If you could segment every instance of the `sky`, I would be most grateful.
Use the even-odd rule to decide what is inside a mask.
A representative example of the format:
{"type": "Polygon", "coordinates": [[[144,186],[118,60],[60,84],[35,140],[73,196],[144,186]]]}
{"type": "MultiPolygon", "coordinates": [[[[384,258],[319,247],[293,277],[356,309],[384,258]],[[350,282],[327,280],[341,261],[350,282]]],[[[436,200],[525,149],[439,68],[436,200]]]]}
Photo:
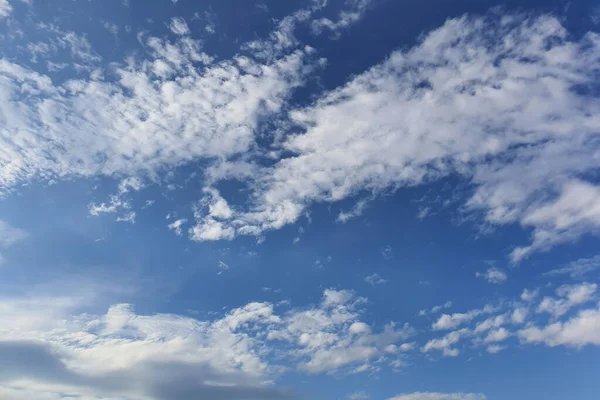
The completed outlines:
{"type": "Polygon", "coordinates": [[[0,0],[0,398],[4,400],[526,400],[599,399],[600,347],[600,2],[589,0],[51,0],[0,0]]]}

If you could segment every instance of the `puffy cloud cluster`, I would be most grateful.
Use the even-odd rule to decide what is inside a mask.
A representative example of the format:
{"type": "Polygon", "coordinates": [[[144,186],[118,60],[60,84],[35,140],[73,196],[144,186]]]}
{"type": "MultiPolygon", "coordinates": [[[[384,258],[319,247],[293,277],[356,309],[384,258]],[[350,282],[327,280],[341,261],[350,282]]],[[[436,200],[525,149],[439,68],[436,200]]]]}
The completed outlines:
{"type": "Polygon", "coordinates": [[[293,397],[293,393],[276,388],[272,382],[292,363],[298,370],[310,373],[359,373],[399,360],[399,353],[409,351],[413,345],[400,343],[414,332],[408,325],[398,327],[389,323],[380,333],[360,320],[360,305],[366,300],[349,291],[328,289],[324,291],[321,303],[306,309],[293,309],[283,315],[276,315],[273,304],[253,302],[232,310],[219,319],[202,320],[171,314],[140,315],[128,304],[114,304],[103,314],[80,313],[82,308],[93,306],[95,299],[86,289],[81,296],[44,297],[34,296],[0,299],[0,317],[5,323],[0,330],[0,393],[36,393],[36,399],[67,393],[85,398],[170,399],[176,394],[178,399],[212,398],[217,399],[281,399],[293,397]]]}
{"type": "Polygon", "coordinates": [[[503,271],[497,268],[493,267],[488,269],[485,273],[481,273],[477,272],[475,277],[480,277],[488,281],[489,283],[498,284],[504,283],[507,279],[507,274],[503,271]]]}
{"type": "Polygon", "coordinates": [[[346,367],[346,372],[356,373],[374,369],[379,364],[386,362],[393,364],[397,359],[396,355],[402,351],[407,351],[411,348],[403,347],[398,342],[407,339],[415,333],[409,325],[397,326],[393,323],[387,324],[382,332],[373,332],[371,327],[360,320],[357,306],[363,302],[364,298],[356,298],[351,291],[325,290],[321,307],[290,313],[282,319],[283,327],[269,332],[268,339],[288,342],[300,346],[294,354],[301,359],[298,368],[310,373],[334,372],[346,367]]]}
{"type": "Polygon", "coordinates": [[[600,305],[596,308],[583,310],[573,317],[563,322],[556,322],[540,328],[536,326],[529,326],[523,329],[518,332],[519,338],[526,343],[540,344],[544,344],[551,347],[562,345],[572,347],[580,348],[587,345],[593,345],[600,346],[600,305]]]}
{"type": "Polygon", "coordinates": [[[462,341],[470,340],[472,347],[486,346],[488,352],[493,354],[508,348],[500,344],[515,336],[523,343],[535,344],[540,343],[555,347],[561,345],[576,347],[588,345],[598,345],[600,341],[600,333],[597,329],[599,312],[596,307],[581,309],[584,305],[596,299],[597,284],[584,282],[579,284],[563,285],[555,290],[555,296],[546,296],[537,301],[539,290],[531,291],[525,290],[518,301],[504,303],[496,307],[487,306],[482,310],[477,309],[462,313],[444,314],[431,326],[433,331],[455,329],[443,336],[431,339],[420,349],[424,353],[439,351],[444,356],[456,357],[460,354],[462,341]],[[539,327],[545,313],[551,315],[549,324],[539,327]],[[557,321],[575,308],[579,308],[575,314],[570,315],[564,321],[557,321]],[[477,319],[486,314],[490,315],[485,320],[477,319]]]}

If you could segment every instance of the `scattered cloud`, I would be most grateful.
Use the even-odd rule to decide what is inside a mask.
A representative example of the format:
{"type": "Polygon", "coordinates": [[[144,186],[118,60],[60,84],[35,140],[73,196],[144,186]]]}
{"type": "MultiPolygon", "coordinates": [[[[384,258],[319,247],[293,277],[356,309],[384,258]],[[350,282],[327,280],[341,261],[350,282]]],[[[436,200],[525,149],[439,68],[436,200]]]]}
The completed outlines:
{"type": "Polygon", "coordinates": [[[387,324],[381,332],[374,332],[371,326],[359,320],[358,306],[364,302],[364,298],[358,298],[350,291],[329,289],[324,291],[322,302],[319,307],[298,311],[291,312],[282,319],[282,326],[269,332],[268,336],[269,340],[284,341],[290,343],[298,343],[301,348],[295,351],[299,359],[298,369],[313,374],[339,372],[354,373],[367,371],[373,368],[373,364],[385,354],[388,347],[415,334],[413,329],[409,325],[397,326],[393,323],[387,324]]]}
{"type": "Polygon", "coordinates": [[[229,265],[223,262],[224,261],[219,261],[218,263],[218,267],[222,270],[227,270],[229,269],[229,265]]]}
{"type": "Polygon", "coordinates": [[[593,345],[600,346],[600,307],[580,311],[577,315],[564,322],[556,322],[541,328],[532,325],[518,331],[518,335],[521,340],[526,343],[541,343],[551,347],[555,347],[561,345],[579,348],[588,345],[593,345]]]}
{"type": "Polygon", "coordinates": [[[384,279],[376,273],[372,273],[374,274],[367,276],[364,280],[364,281],[373,286],[384,284],[388,282],[388,281],[384,279]]]}
{"type": "MultiPolygon", "coordinates": [[[[11,247],[21,241],[25,239],[29,236],[25,230],[18,228],[14,227],[5,221],[0,220],[0,250],[3,250],[11,247]]],[[[4,257],[0,251],[0,267],[6,262],[4,257]]]]}
{"type": "Polygon", "coordinates": [[[531,302],[536,298],[537,298],[539,294],[539,289],[533,290],[524,289],[521,295],[520,296],[521,300],[525,301],[526,302],[531,302]]]}
{"type": "Polygon", "coordinates": [[[188,35],[190,34],[190,30],[186,22],[183,18],[179,17],[173,17],[171,20],[169,27],[174,34],[182,36],[188,35]]]}
{"type": "Polygon", "coordinates": [[[8,16],[12,11],[12,7],[9,2],[8,0],[0,0],[0,18],[3,18],[8,16]]]}
{"type": "Polygon", "coordinates": [[[600,254],[590,258],[582,258],[572,262],[561,268],[555,269],[547,272],[542,275],[546,276],[557,276],[568,275],[572,278],[577,279],[581,278],[587,274],[594,271],[600,269],[600,254]]]}
{"type": "Polygon", "coordinates": [[[431,310],[423,309],[419,311],[419,316],[424,316],[428,314],[435,314],[443,310],[443,309],[447,309],[451,308],[453,304],[452,301],[446,301],[444,304],[435,306],[430,309],[431,310]]]}
{"type": "Polygon", "coordinates": [[[312,29],[317,34],[321,33],[326,30],[327,30],[333,33],[334,37],[339,37],[341,30],[346,28],[360,20],[372,0],[352,0],[348,2],[350,5],[349,9],[340,10],[336,22],[328,18],[323,18],[317,19],[312,22],[312,29]]]}
{"type": "Polygon", "coordinates": [[[497,268],[493,267],[489,269],[484,273],[477,272],[476,277],[482,278],[493,284],[502,284],[507,280],[507,276],[505,272],[497,268]]]}
{"type": "Polygon", "coordinates": [[[415,393],[399,395],[387,400],[486,400],[487,398],[484,394],[462,393],[445,393],[423,392],[419,392],[415,393]]]}
{"type": "Polygon", "coordinates": [[[380,252],[384,259],[390,259],[392,256],[393,252],[392,251],[392,247],[389,245],[385,245],[387,246],[382,247],[380,252]]]}
{"type": "Polygon", "coordinates": [[[548,16],[532,17],[491,13],[485,17],[466,17],[448,20],[443,26],[427,34],[419,44],[410,49],[392,53],[384,62],[355,77],[343,86],[326,93],[311,105],[290,111],[290,124],[303,129],[303,133],[287,136],[281,142],[281,150],[291,154],[255,176],[253,203],[247,210],[236,210],[235,216],[223,222],[230,238],[238,234],[257,234],[295,222],[311,202],[333,202],[353,196],[361,190],[377,193],[388,189],[415,185],[458,174],[470,180],[475,189],[462,210],[480,215],[486,225],[518,223],[533,231],[531,244],[513,250],[512,259],[516,263],[534,251],[540,251],[595,231],[598,226],[597,209],[598,190],[595,185],[579,178],[596,167],[594,139],[598,124],[599,105],[574,88],[593,84],[600,55],[600,41],[592,33],[574,42],[556,18],[548,16]],[[400,111],[405,118],[395,118],[400,111]]]}
{"type": "MultiPolygon", "coordinates": [[[[187,393],[182,398],[249,399],[278,398],[292,398],[292,394],[277,388],[271,382],[286,369],[276,363],[283,358],[295,362],[298,369],[310,373],[357,373],[375,370],[383,363],[402,365],[395,353],[410,351],[415,344],[401,342],[416,333],[411,327],[388,323],[380,331],[360,320],[364,299],[347,290],[326,289],[319,304],[306,308],[290,309],[282,315],[275,315],[273,304],[252,302],[230,311],[217,319],[206,321],[174,314],[139,315],[130,304],[114,304],[105,313],[98,315],[79,311],[95,303],[90,290],[82,290],[83,296],[0,298],[0,317],[6,322],[0,330],[0,386],[21,382],[45,382],[59,388],[57,394],[68,393],[81,396],[99,396],[108,392],[120,398],[149,398],[158,400],[172,398],[173,393],[187,393]]],[[[21,390],[37,390],[37,385],[22,385],[21,390]]]]}
{"type": "Polygon", "coordinates": [[[485,310],[472,310],[465,313],[444,314],[440,316],[438,320],[432,324],[432,328],[435,330],[447,330],[454,329],[461,325],[469,322],[478,316],[486,312],[485,310]]]}
{"type": "Polygon", "coordinates": [[[203,398],[226,399],[286,399],[294,397],[289,393],[262,382],[276,372],[256,352],[255,338],[252,329],[277,321],[270,305],[263,303],[251,303],[233,310],[220,319],[210,322],[170,314],[139,315],[127,304],[114,305],[103,315],[73,314],[82,304],[74,298],[51,299],[32,298],[25,300],[2,300],[0,310],[3,320],[9,323],[0,330],[0,384],[16,387],[24,393],[38,393],[30,398],[43,398],[51,391],[61,398],[65,396],[102,397],[107,393],[120,398],[172,399],[175,393],[181,399],[203,398]],[[37,386],[34,382],[47,384],[37,386]]]}
{"type": "Polygon", "coordinates": [[[499,352],[504,350],[505,348],[505,347],[498,345],[490,345],[492,346],[488,346],[486,350],[488,353],[493,354],[499,353],[499,352]]]}
{"type": "Polygon", "coordinates": [[[118,25],[111,23],[105,21],[103,24],[104,28],[110,32],[115,38],[116,39],[118,39],[118,35],[119,29],[118,25]]]}
{"type": "Polygon", "coordinates": [[[169,229],[174,231],[175,232],[177,236],[181,236],[183,232],[182,226],[187,223],[187,219],[179,219],[168,225],[169,229]]]}
{"type": "Polygon", "coordinates": [[[459,341],[470,334],[469,330],[465,328],[451,332],[447,334],[443,337],[430,340],[422,347],[421,351],[425,353],[429,352],[433,350],[437,350],[441,351],[444,356],[450,357],[454,357],[458,356],[459,352],[456,348],[453,348],[459,341]]]}
{"type": "Polygon", "coordinates": [[[594,295],[598,286],[597,284],[584,283],[577,285],[563,285],[556,290],[556,294],[561,298],[544,297],[537,309],[538,313],[548,312],[555,318],[562,316],[566,313],[574,306],[586,303],[594,299],[594,295]]]}
{"type": "Polygon", "coordinates": [[[8,248],[21,241],[28,237],[28,233],[22,229],[14,227],[5,221],[0,220],[0,248],[8,248]]]}
{"type": "Polygon", "coordinates": [[[337,221],[343,223],[347,222],[351,219],[361,216],[363,214],[369,203],[369,201],[365,199],[357,201],[355,205],[348,211],[342,211],[338,214],[337,221]]]}
{"type": "Polygon", "coordinates": [[[118,222],[128,222],[134,224],[136,220],[136,213],[135,211],[131,211],[119,217],[115,220],[118,222]]]}
{"type": "Polygon", "coordinates": [[[347,397],[348,400],[366,400],[370,399],[370,397],[366,392],[362,391],[360,392],[356,392],[349,395],[347,397]]]}

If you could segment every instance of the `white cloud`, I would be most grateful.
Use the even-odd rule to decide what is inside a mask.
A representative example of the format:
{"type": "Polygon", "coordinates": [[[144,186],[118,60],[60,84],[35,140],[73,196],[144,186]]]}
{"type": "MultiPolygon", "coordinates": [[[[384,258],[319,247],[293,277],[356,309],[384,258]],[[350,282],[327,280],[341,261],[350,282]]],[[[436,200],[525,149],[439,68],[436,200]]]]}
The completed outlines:
{"type": "Polygon", "coordinates": [[[370,397],[366,392],[362,391],[358,392],[356,392],[349,395],[347,397],[348,400],[366,400],[370,399],[370,397]]]}
{"type": "Polygon", "coordinates": [[[446,393],[424,392],[415,392],[417,393],[405,394],[399,395],[387,400],[486,400],[487,398],[484,394],[462,393],[446,393]]]}
{"type": "Polygon", "coordinates": [[[286,394],[261,383],[274,371],[256,354],[254,334],[242,330],[276,321],[270,305],[253,303],[232,311],[221,319],[210,323],[168,314],[145,316],[136,314],[128,304],[114,305],[103,315],[69,315],[80,306],[66,299],[62,305],[53,300],[47,304],[56,305],[54,314],[45,315],[44,303],[35,299],[36,311],[30,320],[24,321],[22,312],[25,305],[2,301],[3,317],[9,309],[9,330],[0,330],[0,364],[4,372],[10,363],[11,374],[0,373],[0,383],[8,385],[20,382],[20,387],[29,388],[25,382],[31,382],[31,390],[36,388],[35,382],[49,382],[63,396],[67,394],[102,397],[107,391],[120,398],[135,399],[145,398],[160,399],[172,398],[173,391],[177,390],[190,398],[206,397],[217,398],[259,398],[264,397],[287,398],[286,394]]]}
{"type": "Polygon", "coordinates": [[[594,137],[600,124],[600,102],[592,100],[573,87],[593,84],[600,47],[598,36],[590,33],[579,41],[572,42],[557,19],[547,16],[528,18],[516,15],[490,16],[483,18],[462,18],[449,20],[410,50],[393,52],[386,61],[357,76],[345,85],[327,93],[311,105],[290,112],[290,124],[304,131],[281,139],[281,149],[293,155],[280,160],[255,178],[253,201],[249,208],[238,210],[228,223],[234,234],[258,234],[296,221],[312,202],[333,202],[355,195],[362,190],[374,193],[387,189],[419,184],[454,174],[462,175],[474,183],[475,191],[464,207],[465,212],[481,212],[485,223],[493,225],[519,223],[534,230],[531,249],[513,252],[513,260],[517,261],[530,251],[543,249],[595,230],[597,190],[593,184],[575,178],[596,167],[594,137]],[[565,215],[554,221],[552,215],[565,215]]]}
{"type": "Polygon", "coordinates": [[[187,219],[179,219],[168,225],[168,228],[176,233],[176,235],[181,236],[183,232],[182,227],[186,222],[187,224],[187,219]]]}
{"type": "Polygon", "coordinates": [[[408,352],[412,350],[416,347],[416,343],[415,342],[411,342],[409,343],[404,343],[398,347],[401,352],[408,352]]]}
{"type": "Polygon", "coordinates": [[[182,36],[189,35],[190,33],[189,27],[184,19],[180,17],[173,17],[171,20],[169,27],[174,34],[182,36]]]}
{"type": "Polygon", "coordinates": [[[487,331],[492,328],[498,328],[506,323],[506,317],[503,315],[498,315],[500,316],[491,317],[477,324],[475,328],[474,333],[478,334],[487,331]]]}
{"type": "Polygon", "coordinates": [[[383,257],[383,258],[387,259],[391,258],[393,252],[392,251],[392,247],[389,245],[387,245],[382,248],[381,249],[381,254],[383,257]]]}
{"type": "Polygon", "coordinates": [[[532,245],[517,248],[511,253],[513,260],[519,261],[533,251],[540,250],[547,250],[555,244],[574,240],[586,233],[596,233],[600,228],[600,188],[590,183],[574,179],[563,185],[560,189],[559,195],[556,199],[525,214],[521,222],[525,226],[534,226],[532,245]]]}
{"type": "Polygon", "coordinates": [[[229,265],[223,262],[224,261],[220,261],[219,260],[218,265],[221,270],[227,270],[229,269],[229,265]]]}
{"type": "MultiPolygon", "coordinates": [[[[84,313],[80,311],[95,305],[93,291],[79,288],[83,296],[46,297],[36,296],[0,299],[0,318],[5,322],[0,330],[0,392],[16,396],[35,393],[32,397],[54,399],[69,394],[87,399],[98,398],[109,392],[113,396],[129,400],[172,398],[173,390],[178,388],[190,398],[232,399],[251,398],[290,398],[290,394],[276,388],[271,381],[286,370],[272,361],[286,359],[298,361],[298,369],[311,373],[332,372],[347,367],[346,373],[369,371],[381,363],[388,347],[413,334],[412,328],[389,324],[379,333],[358,319],[360,311],[357,307],[365,301],[345,291],[326,290],[319,306],[292,310],[281,316],[275,315],[273,304],[253,302],[232,310],[219,318],[207,321],[170,314],[139,315],[129,304],[114,304],[104,314],[84,313]],[[272,346],[275,340],[288,341],[287,347],[272,346]]],[[[390,360],[390,365],[399,365],[397,360],[390,360]]]]}
{"type": "Polygon", "coordinates": [[[444,309],[448,309],[452,307],[452,301],[446,301],[444,304],[435,306],[430,309],[431,310],[424,309],[420,310],[419,314],[420,316],[424,316],[428,314],[429,313],[434,314],[439,312],[444,309]]]}
{"type": "Polygon", "coordinates": [[[582,347],[588,345],[593,345],[600,346],[600,306],[597,308],[580,311],[577,315],[564,322],[556,322],[541,328],[532,325],[518,331],[518,336],[523,342],[530,343],[542,343],[552,347],[562,345],[574,347],[582,347]]]}
{"type": "MultiPolygon", "coordinates": [[[[6,249],[27,238],[29,233],[19,228],[14,227],[8,223],[0,219],[0,249],[6,249]]],[[[4,257],[0,251],[0,268],[6,261],[4,257]]]]}
{"type": "Polygon", "coordinates": [[[588,273],[596,270],[600,268],[600,254],[590,258],[582,258],[572,262],[561,268],[555,269],[544,273],[544,276],[553,276],[568,275],[572,278],[581,278],[588,273]]]}
{"type": "Polygon", "coordinates": [[[563,285],[556,290],[556,294],[561,298],[557,299],[549,297],[544,297],[537,309],[538,313],[546,312],[551,314],[556,318],[565,314],[574,306],[586,303],[594,299],[594,295],[598,286],[597,284],[584,283],[577,285],[563,285]]]}
{"type": "Polygon", "coordinates": [[[373,286],[384,284],[388,282],[388,281],[384,279],[376,273],[372,273],[374,274],[368,276],[363,280],[373,286]]]}
{"type": "Polygon", "coordinates": [[[0,0],[0,18],[7,17],[12,11],[12,7],[9,2],[8,0],[0,0]]]}
{"type": "Polygon", "coordinates": [[[322,18],[312,21],[312,30],[317,34],[327,30],[331,31],[335,37],[339,36],[341,30],[357,22],[362,17],[371,1],[372,0],[351,0],[349,9],[344,9],[339,12],[337,21],[333,21],[328,18],[322,18]]]}
{"type": "Polygon", "coordinates": [[[470,331],[464,327],[463,329],[451,332],[440,338],[433,339],[429,341],[422,347],[421,351],[426,353],[433,350],[437,350],[442,351],[444,356],[449,356],[454,357],[459,354],[458,350],[452,347],[458,343],[462,339],[469,335],[470,335],[470,331]]]}
{"type": "Polygon", "coordinates": [[[509,331],[504,328],[499,328],[490,331],[484,340],[484,343],[490,343],[501,342],[507,339],[511,335],[509,331]]]}
{"type": "Polygon", "coordinates": [[[493,354],[499,353],[499,352],[504,350],[505,348],[505,347],[498,345],[490,345],[492,346],[488,346],[486,350],[488,353],[493,354]]]}
{"type": "Polygon", "coordinates": [[[8,223],[0,219],[0,248],[7,248],[12,246],[20,241],[25,239],[28,235],[27,232],[22,229],[14,227],[8,223]]]}
{"type": "Polygon", "coordinates": [[[119,29],[118,25],[114,24],[115,23],[104,22],[103,24],[104,28],[108,30],[116,39],[118,39],[118,35],[119,29]]]}
{"type": "Polygon", "coordinates": [[[356,298],[351,291],[326,289],[320,306],[304,310],[293,310],[283,317],[280,326],[274,327],[268,334],[268,338],[273,341],[283,341],[296,344],[300,347],[293,353],[299,358],[298,369],[312,374],[337,372],[356,373],[372,370],[374,362],[382,356],[390,353],[391,346],[415,333],[409,325],[397,327],[394,323],[387,324],[381,332],[376,332],[367,324],[359,320],[358,306],[365,301],[361,298],[356,298]]]}
{"type": "Polygon", "coordinates": [[[44,26],[47,31],[58,36],[52,43],[57,47],[70,48],[74,58],[93,64],[93,69],[107,68],[118,80],[110,82],[103,80],[100,75],[68,80],[61,84],[55,84],[46,76],[5,60],[0,61],[0,94],[2,115],[11,116],[1,121],[2,132],[0,163],[4,166],[0,174],[0,190],[6,194],[16,183],[34,179],[47,179],[74,176],[153,176],[164,167],[176,166],[193,160],[215,158],[224,160],[233,155],[247,152],[254,144],[254,130],[262,117],[279,112],[293,89],[300,85],[309,68],[308,63],[312,50],[302,48],[261,63],[242,55],[208,66],[203,65],[211,62],[211,58],[201,51],[200,43],[187,37],[181,37],[172,42],[154,37],[139,36],[148,53],[140,59],[128,58],[123,62],[104,67],[85,38],[52,26],[44,26]]]}
{"type": "Polygon", "coordinates": [[[539,295],[539,291],[538,289],[531,291],[525,288],[520,297],[521,299],[522,300],[529,303],[530,302],[534,300],[539,295]]]}
{"type": "Polygon", "coordinates": [[[527,317],[529,313],[528,309],[524,307],[517,307],[513,312],[511,316],[511,319],[513,323],[520,324],[525,322],[527,317]]]}
{"type": "MultiPolygon", "coordinates": [[[[5,60],[0,63],[0,112],[7,117],[2,126],[0,189],[4,193],[25,180],[103,175],[113,177],[142,176],[155,178],[158,172],[193,161],[210,160],[206,173],[209,187],[221,180],[245,178],[250,190],[249,202],[232,208],[223,198],[228,213],[211,215],[210,206],[197,215],[189,236],[194,240],[231,239],[237,235],[258,235],[296,221],[313,202],[334,202],[367,190],[374,198],[383,190],[428,182],[457,173],[470,180],[475,189],[463,210],[481,213],[487,224],[519,223],[533,231],[531,244],[514,249],[513,260],[596,231],[599,225],[598,187],[580,178],[597,166],[593,137],[600,126],[600,103],[572,88],[595,83],[600,47],[598,36],[591,33],[574,42],[556,18],[511,15],[450,19],[411,49],[393,52],[385,61],[328,92],[307,107],[289,110],[287,100],[308,74],[324,62],[313,57],[314,50],[300,45],[294,36],[296,25],[308,21],[324,4],[316,3],[281,20],[268,38],[245,44],[239,56],[213,64],[210,56],[202,52],[201,43],[180,35],[173,41],[139,35],[148,55],[105,66],[86,38],[48,24],[40,27],[55,36],[47,41],[50,49],[66,49],[91,72],[88,78],[76,78],[57,85],[46,76],[5,60]],[[270,147],[274,162],[267,166],[251,158],[259,150],[254,137],[261,120],[274,116],[284,117],[270,147]],[[104,81],[105,72],[118,78],[112,82],[104,81]],[[301,130],[300,134],[286,134],[291,126],[301,130]]],[[[368,2],[360,0],[351,5],[362,13],[368,2]]],[[[185,33],[180,20],[172,20],[176,32],[185,33]]],[[[95,212],[111,210],[110,203],[95,212]]]]}
{"type": "Polygon", "coordinates": [[[119,222],[128,222],[134,224],[136,220],[136,217],[137,215],[135,211],[130,211],[123,215],[124,216],[117,217],[116,221],[119,222]]]}
{"type": "Polygon", "coordinates": [[[506,273],[498,268],[493,267],[488,269],[485,273],[481,273],[477,272],[475,277],[480,277],[487,280],[489,283],[498,284],[504,283],[507,279],[506,273]]]}
{"type": "Polygon", "coordinates": [[[355,205],[348,211],[340,211],[337,218],[338,222],[344,223],[363,214],[369,203],[368,199],[363,199],[358,201],[357,201],[355,205]]]}
{"type": "Polygon", "coordinates": [[[445,314],[441,315],[437,321],[432,324],[432,328],[435,330],[448,330],[453,329],[465,323],[467,323],[484,312],[481,310],[471,310],[471,311],[464,313],[445,314]]]}

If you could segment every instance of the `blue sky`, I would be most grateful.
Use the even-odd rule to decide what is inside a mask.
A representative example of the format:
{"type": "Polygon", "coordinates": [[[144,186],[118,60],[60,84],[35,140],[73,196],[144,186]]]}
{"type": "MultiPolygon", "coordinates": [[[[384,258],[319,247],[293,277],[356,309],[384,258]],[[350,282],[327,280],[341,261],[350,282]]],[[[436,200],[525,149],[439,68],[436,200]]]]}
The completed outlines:
{"type": "Polygon", "coordinates": [[[228,399],[467,400],[598,399],[600,316],[598,234],[600,230],[600,87],[600,3],[595,1],[403,0],[194,1],[190,0],[0,0],[0,397],[4,399],[155,400],[228,399]]]}

